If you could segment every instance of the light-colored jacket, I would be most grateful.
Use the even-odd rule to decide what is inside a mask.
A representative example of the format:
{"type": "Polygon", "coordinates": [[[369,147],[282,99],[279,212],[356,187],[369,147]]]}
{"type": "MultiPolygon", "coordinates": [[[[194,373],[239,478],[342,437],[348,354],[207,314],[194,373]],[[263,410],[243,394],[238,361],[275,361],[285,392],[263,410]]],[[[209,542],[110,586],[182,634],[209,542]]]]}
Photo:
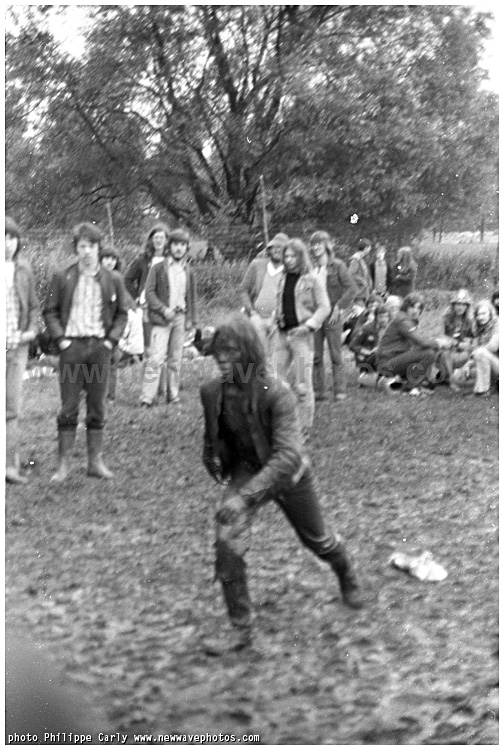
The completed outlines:
{"type": "Polygon", "coordinates": [[[255,258],[248,267],[240,287],[241,298],[242,304],[245,308],[246,312],[249,313],[253,310],[255,302],[259,296],[267,270],[269,257],[265,256],[260,258],[255,258]]]}
{"type": "MultiPolygon", "coordinates": [[[[331,306],[327,292],[324,286],[313,273],[309,272],[301,275],[295,286],[294,293],[294,298],[296,315],[299,325],[306,325],[315,331],[319,329],[324,321],[331,312],[331,306]]],[[[282,306],[286,274],[283,273],[279,286],[277,300],[277,322],[280,329],[284,328],[283,304],[282,306]]]]}

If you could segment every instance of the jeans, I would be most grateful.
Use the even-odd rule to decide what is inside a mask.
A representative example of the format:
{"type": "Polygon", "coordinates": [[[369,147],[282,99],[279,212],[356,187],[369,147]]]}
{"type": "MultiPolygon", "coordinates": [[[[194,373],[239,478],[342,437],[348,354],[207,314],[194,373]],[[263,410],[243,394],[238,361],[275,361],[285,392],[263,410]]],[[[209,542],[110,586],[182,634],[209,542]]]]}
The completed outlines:
{"type": "Polygon", "coordinates": [[[277,331],[275,335],[272,349],[271,362],[275,375],[285,378],[291,385],[297,397],[299,418],[302,430],[306,432],[312,428],[314,419],[315,403],[313,384],[314,336],[312,332],[295,335],[289,332],[277,331]]]}
{"type": "Polygon", "coordinates": [[[316,394],[323,395],[325,391],[325,377],[323,357],[324,355],[324,341],[327,340],[332,367],[333,385],[333,395],[344,393],[346,389],[346,381],[344,364],[342,354],[342,322],[340,317],[335,323],[329,323],[329,317],[325,320],[322,326],[314,335],[314,362],[313,377],[314,389],[316,394]]]}
{"type": "Polygon", "coordinates": [[[111,356],[111,352],[105,345],[103,340],[93,337],[73,338],[71,345],[60,353],[59,362],[59,380],[62,405],[57,420],[59,430],[69,430],[77,428],[80,397],[82,391],[86,392],[86,428],[92,430],[102,430],[105,423],[105,408],[109,379],[111,356]]]}
{"type": "Polygon", "coordinates": [[[21,406],[22,396],[23,377],[25,372],[28,358],[29,344],[21,344],[15,348],[6,350],[6,419],[7,423],[6,436],[6,466],[11,467],[16,466],[16,461],[18,438],[18,418],[21,406]]]}
{"type": "Polygon", "coordinates": [[[141,400],[147,403],[152,403],[156,397],[164,363],[166,358],[166,364],[168,376],[167,395],[169,400],[178,397],[180,385],[180,373],[185,335],[185,313],[176,313],[174,319],[165,326],[152,325],[149,355],[146,361],[142,385],[141,400]]]}
{"type": "MultiPolygon", "coordinates": [[[[280,507],[303,544],[321,558],[328,556],[341,541],[340,537],[334,535],[326,529],[323,518],[311,470],[308,468],[295,486],[274,496],[266,496],[260,502],[245,510],[233,522],[224,524],[219,521],[219,511],[216,515],[217,561],[217,573],[219,578],[226,581],[233,581],[235,570],[244,570],[244,563],[236,565],[237,560],[242,560],[250,546],[251,528],[252,520],[258,508],[273,499],[280,507]],[[233,565],[225,564],[228,559],[233,559],[233,565]]],[[[225,507],[227,499],[237,494],[238,489],[244,485],[252,473],[247,466],[239,465],[233,470],[231,482],[225,489],[219,508],[225,507]]]]}
{"type": "Polygon", "coordinates": [[[250,320],[256,330],[263,345],[267,358],[270,359],[274,340],[274,324],[272,316],[264,317],[255,311],[251,311],[250,320]]]}
{"type": "Polygon", "coordinates": [[[398,355],[384,362],[380,362],[378,368],[378,373],[387,377],[398,376],[409,382],[409,384],[417,386],[427,379],[432,372],[432,367],[436,361],[437,354],[435,350],[426,348],[427,349],[414,349],[398,355]]]}
{"type": "Polygon", "coordinates": [[[472,354],[475,363],[476,375],[476,381],[474,389],[474,393],[483,393],[489,390],[492,382],[492,376],[499,377],[499,358],[494,354],[484,347],[479,347],[472,354]]]}

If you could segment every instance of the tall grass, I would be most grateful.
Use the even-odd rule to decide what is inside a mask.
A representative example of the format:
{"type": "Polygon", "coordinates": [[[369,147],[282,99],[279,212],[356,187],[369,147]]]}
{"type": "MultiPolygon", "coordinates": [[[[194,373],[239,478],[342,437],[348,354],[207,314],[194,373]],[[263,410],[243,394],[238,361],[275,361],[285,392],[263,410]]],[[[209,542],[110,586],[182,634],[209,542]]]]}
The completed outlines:
{"type": "Polygon", "coordinates": [[[439,289],[454,290],[460,288],[467,288],[475,294],[482,296],[489,296],[498,284],[499,267],[498,258],[498,245],[494,243],[484,243],[444,244],[423,242],[417,249],[416,254],[418,265],[417,288],[422,289],[439,289]]]}
{"type": "MultiPolygon", "coordinates": [[[[447,303],[448,292],[460,288],[467,288],[477,297],[489,297],[498,284],[499,265],[498,260],[498,247],[495,242],[481,243],[439,243],[423,241],[414,251],[418,265],[417,288],[426,292],[428,306],[434,309],[447,303]]],[[[241,260],[235,262],[209,263],[193,261],[201,307],[237,308],[240,304],[239,287],[245,273],[248,261],[241,260]]],[[[24,243],[23,255],[29,260],[36,275],[40,299],[44,299],[52,273],[70,262],[74,257],[70,236],[53,233],[44,237],[28,237],[24,243]]],[[[124,271],[141,250],[140,246],[131,242],[121,240],[117,243],[124,271]]]]}

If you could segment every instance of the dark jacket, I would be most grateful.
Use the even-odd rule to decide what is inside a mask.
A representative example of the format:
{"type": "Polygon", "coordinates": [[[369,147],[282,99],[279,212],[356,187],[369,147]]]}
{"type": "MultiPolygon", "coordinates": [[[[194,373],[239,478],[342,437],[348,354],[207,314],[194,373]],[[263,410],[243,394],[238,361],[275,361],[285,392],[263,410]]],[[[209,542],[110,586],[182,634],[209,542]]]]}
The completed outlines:
{"type": "Polygon", "coordinates": [[[376,322],[371,322],[364,325],[356,334],[352,339],[349,345],[350,350],[354,352],[358,359],[361,355],[361,351],[363,348],[371,351],[375,350],[378,345],[382,335],[383,331],[380,332],[377,327],[376,322]]]}
{"type": "MultiPolygon", "coordinates": [[[[65,330],[70,316],[73,297],[80,276],[78,261],[77,260],[65,269],[57,272],[53,275],[45,302],[43,316],[52,340],[58,342],[65,337],[65,330]]],[[[97,275],[102,290],[102,316],[105,333],[105,337],[117,345],[127,323],[128,315],[125,300],[125,291],[124,282],[120,274],[108,270],[100,266],[97,275]]]]}
{"type": "Polygon", "coordinates": [[[369,267],[366,261],[359,253],[355,253],[350,259],[348,269],[354,283],[356,290],[356,295],[362,296],[366,300],[371,293],[372,289],[372,282],[369,267]]]}
{"type": "MultiPolygon", "coordinates": [[[[390,293],[391,288],[393,283],[393,271],[389,263],[385,260],[386,266],[385,281],[386,291],[390,293]]],[[[375,273],[376,261],[372,261],[369,265],[370,273],[372,281],[373,287],[375,289],[375,273]]]]}
{"type": "Polygon", "coordinates": [[[327,291],[332,309],[337,304],[342,309],[348,308],[351,304],[354,298],[357,289],[345,263],[341,260],[332,256],[328,259],[327,268],[327,291]]]}
{"type": "Polygon", "coordinates": [[[20,306],[18,326],[21,332],[32,331],[37,332],[39,326],[38,321],[40,312],[40,308],[36,290],[34,277],[30,266],[25,261],[16,258],[14,262],[14,283],[20,306]]]}
{"type": "Polygon", "coordinates": [[[414,291],[417,272],[417,268],[415,267],[406,268],[396,265],[393,272],[393,279],[389,293],[403,298],[414,291]]]}
{"type": "Polygon", "coordinates": [[[438,349],[437,340],[423,336],[417,332],[418,324],[411,319],[404,311],[400,311],[397,315],[388,325],[383,335],[377,350],[377,361],[379,365],[383,364],[398,355],[414,349],[424,349],[429,348],[438,349]]]}
{"type": "Polygon", "coordinates": [[[147,254],[143,253],[136,258],[135,258],[128,268],[124,276],[125,285],[127,290],[134,300],[138,299],[145,286],[151,263],[151,259],[147,254]]]}
{"type": "MultiPolygon", "coordinates": [[[[266,375],[260,378],[254,377],[251,382],[250,410],[247,415],[250,433],[261,468],[240,490],[240,494],[247,498],[261,500],[266,494],[272,495],[295,486],[302,476],[309,464],[308,457],[304,454],[294,395],[288,386],[280,380],[266,375]]],[[[223,468],[223,477],[233,472],[232,446],[227,444],[224,436],[219,432],[219,420],[222,409],[224,383],[219,379],[213,379],[204,383],[201,388],[201,397],[203,405],[205,423],[203,457],[203,461],[209,472],[212,459],[219,458],[223,468]]]]}
{"type": "MultiPolygon", "coordinates": [[[[149,322],[154,325],[166,326],[169,324],[163,313],[166,307],[170,306],[170,290],[166,259],[151,268],[148,275],[145,287],[145,292],[148,308],[149,322]]],[[[186,320],[194,326],[198,324],[196,286],[194,274],[188,263],[185,267],[187,280],[186,289],[186,320]]]]}

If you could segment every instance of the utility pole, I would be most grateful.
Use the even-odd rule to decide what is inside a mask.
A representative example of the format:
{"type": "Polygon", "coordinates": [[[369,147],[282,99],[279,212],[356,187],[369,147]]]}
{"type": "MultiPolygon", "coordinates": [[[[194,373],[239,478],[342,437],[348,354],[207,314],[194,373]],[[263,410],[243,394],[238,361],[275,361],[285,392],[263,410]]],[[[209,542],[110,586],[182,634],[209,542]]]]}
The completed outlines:
{"type": "Polygon", "coordinates": [[[265,248],[267,247],[269,242],[268,229],[266,210],[266,200],[264,180],[263,175],[260,175],[261,197],[262,209],[263,225],[263,229],[265,240],[265,248]]]}

